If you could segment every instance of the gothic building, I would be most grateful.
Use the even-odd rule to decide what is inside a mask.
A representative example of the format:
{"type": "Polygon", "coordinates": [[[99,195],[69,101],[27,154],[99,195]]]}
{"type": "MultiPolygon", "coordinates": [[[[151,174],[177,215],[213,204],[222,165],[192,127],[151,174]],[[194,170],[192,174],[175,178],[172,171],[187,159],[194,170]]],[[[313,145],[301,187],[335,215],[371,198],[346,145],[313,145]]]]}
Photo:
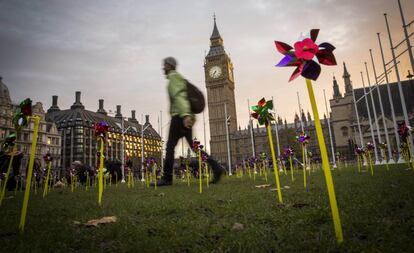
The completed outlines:
{"type": "MultiPolygon", "coordinates": [[[[227,146],[227,136],[226,131],[228,131],[229,137],[230,147],[235,146],[233,137],[237,130],[237,120],[235,100],[235,86],[233,72],[233,65],[229,56],[226,52],[223,45],[223,40],[218,30],[216,23],[216,19],[214,17],[214,26],[212,34],[210,38],[210,48],[204,62],[205,79],[207,91],[207,96],[209,115],[209,121],[211,136],[210,142],[211,154],[222,163],[228,164],[227,146]]],[[[235,160],[235,154],[231,153],[232,160],[235,160]]]]}
{"type": "MultiPolygon", "coordinates": [[[[333,78],[333,97],[330,101],[331,111],[331,121],[335,138],[336,146],[336,150],[343,154],[350,160],[354,155],[354,144],[360,145],[361,141],[359,135],[352,91],[354,91],[357,104],[357,108],[360,121],[363,143],[372,142],[371,129],[370,125],[373,126],[374,137],[377,147],[379,142],[378,133],[375,122],[374,112],[371,100],[371,94],[374,101],[374,105],[377,113],[377,117],[381,142],[386,142],[385,130],[382,118],[377,88],[367,95],[369,109],[371,117],[371,125],[369,121],[368,112],[364,96],[364,88],[353,89],[351,77],[344,62],[344,72],[343,76],[345,92],[341,94],[337,80],[333,78]]],[[[384,111],[385,123],[389,136],[389,144],[393,150],[396,148],[396,135],[392,118],[390,101],[386,84],[381,84],[379,88],[384,111]]],[[[414,119],[413,115],[414,111],[414,80],[406,80],[401,82],[411,127],[414,123],[414,119]]],[[[390,83],[389,86],[397,123],[404,120],[399,92],[397,83],[390,83]]],[[[366,86],[366,92],[369,93],[369,88],[366,86]]],[[[372,88],[375,85],[371,84],[372,88]]]]}
{"type": "Polygon", "coordinates": [[[131,159],[135,171],[141,167],[141,144],[142,146],[141,132],[144,127],[144,158],[151,157],[155,157],[159,165],[161,160],[161,147],[162,147],[160,135],[155,131],[149,121],[149,116],[146,114],[146,121],[140,124],[136,118],[134,109],[131,113],[131,117],[125,120],[121,112],[121,106],[118,105],[114,117],[108,115],[104,107],[104,99],[99,100],[99,109],[95,112],[86,109],[81,101],[81,92],[77,91],[74,104],[69,109],[61,110],[58,105],[58,96],[53,96],[52,101],[52,105],[47,112],[46,117],[47,121],[55,123],[61,134],[62,142],[62,166],[65,168],[69,167],[74,161],[78,161],[86,165],[92,166],[96,166],[98,158],[96,154],[99,149],[98,143],[93,130],[94,123],[98,123],[104,121],[109,124],[109,130],[107,137],[105,148],[106,159],[111,160],[122,160],[122,153],[124,153],[125,159],[131,159]]]}
{"type": "MultiPolygon", "coordinates": [[[[40,161],[42,165],[46,166],[43,160],[43,156],[49,152],[52,156],[53,159],[52,164],[52,168],[59,168],[61,165],[61,138],[59,133],[55,124],[45,120],[45,114],[42,103],[36,102],[32,107],[32,113],[40,118],[36,155],[36,159],[40,161]]],[[[5,137],[11,133],[16,132],[12,121],[16,110],[19,105],[12,102],[8,88],[3,82],[0,76],[0,143],[2,143],[5,137]]],[[[34,127],[34,123],[30,121],[28,127],[23,128],[21,132],[17,136],[16,142],[17,146],[17,151],[23,153],[23,156],[21,164],[21,170],[24,174],[28,165],[34,127]]]]}

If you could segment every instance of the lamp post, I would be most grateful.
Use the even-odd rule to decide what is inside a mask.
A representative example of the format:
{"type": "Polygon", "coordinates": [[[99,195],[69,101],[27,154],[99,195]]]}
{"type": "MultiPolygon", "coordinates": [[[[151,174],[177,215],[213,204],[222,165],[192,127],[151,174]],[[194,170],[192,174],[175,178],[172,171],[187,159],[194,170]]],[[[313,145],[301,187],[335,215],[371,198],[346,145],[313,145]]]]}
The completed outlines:
{"type": "Polygon", "coordinates": [[[229,128],[230,120],[231,116],[227,116],[227,105],[228,104],[224,103],[225,121],[226,136],[227,142],[227,151],[228,155],[229,171],[229,176],[233,175],[232,174],[232,166],[231,159],[230,144],[229,135],[229,131],[228,126],[229,128]]]}

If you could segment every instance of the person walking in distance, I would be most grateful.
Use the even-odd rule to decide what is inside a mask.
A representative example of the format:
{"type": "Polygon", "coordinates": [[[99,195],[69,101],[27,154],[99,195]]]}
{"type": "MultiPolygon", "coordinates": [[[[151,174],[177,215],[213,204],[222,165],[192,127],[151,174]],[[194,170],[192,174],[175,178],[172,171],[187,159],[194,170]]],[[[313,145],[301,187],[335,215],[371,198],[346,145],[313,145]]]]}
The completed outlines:
{"type": "MultiPolygon", "coordinates": [[[[195,121],[195,116],[191,109],[191,107],[187,91],[187,81],[176,71],[177,63],[176,59],[172,57],[168,57],[163,60],[163,67],[164,73],[168,81],[167,89],[170,100],[170,111],[171,119],[166,150],[166,156],[164,166],[164,174],[157,184],[159,186],[172,185],[173,181],[174,150],[180,138],[184,137],[191,148],[193,143],[192,136],[192,127],[195,121]]],[[[207,155],[207,162],[213,171],[213,176],[212,183],[217,183],[220,179],[224,172],[224,169],[211,157],[207,155]]]]}

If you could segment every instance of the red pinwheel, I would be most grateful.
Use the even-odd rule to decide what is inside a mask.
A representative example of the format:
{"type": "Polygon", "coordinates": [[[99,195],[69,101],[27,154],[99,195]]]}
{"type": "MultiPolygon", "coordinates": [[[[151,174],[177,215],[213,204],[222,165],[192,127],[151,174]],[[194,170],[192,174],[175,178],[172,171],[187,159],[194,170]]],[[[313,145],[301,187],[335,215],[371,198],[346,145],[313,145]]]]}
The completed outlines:
{"type": "Polygon", "coordinates": [[[194,152],[197,152],[203,149],[203,145],[200,144],[200,140],[199,142],[195,137],[192,144],[192,148],[194,152]]]}
{"type": "Polygon", "coordinates": [[[51,162],[53,159],[50,153],[47,153],[47,154],[43,156],[44,161],[47,162],[51,162]]]}
{"type": "Polygon", "coordinates": [[[336,65],[336,61],[333,52],[335,47],[329,43],[315,44],[319,31],[319,29],[312,29],[310,32],[310,38],[306,38],[295,43],[293,49],[291,46],[279,41],[275,41],[276,49],[282,54],[286,56],[275,66],[280,67],[292,66],[296,67],[289,80],[289,82],[301,75],[308,79],[315,80],[319,77],[321,70],[320,64],[329,65],[336,65]],[[316,55],[319,64],[313,60],[316,55]]]}
{"type": "Polygon", "coordinates": [[[407,126],[405,121],[400,122],[402,123],[398,123],[398,133],[402,142],[407,142],[407,138],[408,138],[411,127],[407,126]]]}
{"type": "Polygon", "coordinates": [[[294,155],[294,151],[293,148],[289,147],[288,147],[284,149],[284,153],[285,157],[290,157],[294,155]]]}
{"type": "Polygon", "coordinates": [[[265,98],[263,98],[257,103],[259,104],[251,107],[254,112],[250,115],[254,118],[257,119],[260,125],[261,125],[265,124],[266,128],[273,119],[274,121],[274,118],[270,112],[273,108],[273,104],[272,100],[266,101],[265,98]]]}
{"type": "Polygon", "coordinates": [[[109,127],[108,123],[104,122],[102,122],[94,124],[94,134],[96,137],[105,138],[106,134],[107,130],[108,132],[109,127]]]}

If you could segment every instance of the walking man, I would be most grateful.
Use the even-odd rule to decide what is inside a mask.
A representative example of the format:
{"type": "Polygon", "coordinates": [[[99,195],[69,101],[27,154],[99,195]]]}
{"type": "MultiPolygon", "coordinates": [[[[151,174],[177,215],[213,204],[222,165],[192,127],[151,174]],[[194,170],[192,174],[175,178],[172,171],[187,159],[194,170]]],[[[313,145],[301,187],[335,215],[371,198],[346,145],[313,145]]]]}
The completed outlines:
{"type": "MultiPolygon", "coordinates": [[[[159,183],[156,184],[159,186],[168,185],[172,185],[173,179],[174,150],[179,140],[184,136],[191,148],[192,146],[192,127],[195,121],[195,116],[191,109],[187,94],[187,81],[176,71],[177,61],[172,57],[168,57],[163,60],[163,66],[164,74],[168,80],[168,84],[167,88],[170,100],[170,111],[171,119],[166,150],[166,156],[164,166],[164,174],[159,183]]],[[[213,178],[212,183],[217,183],[224,172],[224,170],[215,160],[208,156],[207,162],[213,170],[213,178]]]]}

